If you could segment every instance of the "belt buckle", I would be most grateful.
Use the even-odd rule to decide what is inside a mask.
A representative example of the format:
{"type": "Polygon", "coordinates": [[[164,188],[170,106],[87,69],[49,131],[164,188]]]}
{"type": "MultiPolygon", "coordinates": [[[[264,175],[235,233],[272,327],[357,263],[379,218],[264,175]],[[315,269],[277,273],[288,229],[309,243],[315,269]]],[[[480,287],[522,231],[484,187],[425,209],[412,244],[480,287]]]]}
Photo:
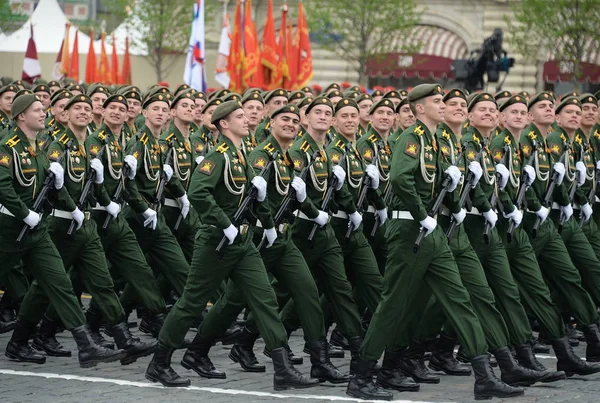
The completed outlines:
{"type": "Polygon", "coordinates": [[[84,214],[85,221],[89,221],[90,219],[91,214],[90,213],[89,211],[85,211],[84,214]]]}
{"type": "Polygon", "coordinates": [[[248,232],[249,226],[248,224],[242,224],[241,226],[240,224],[239,231],[240,235],[244,235],[248,232]]]}

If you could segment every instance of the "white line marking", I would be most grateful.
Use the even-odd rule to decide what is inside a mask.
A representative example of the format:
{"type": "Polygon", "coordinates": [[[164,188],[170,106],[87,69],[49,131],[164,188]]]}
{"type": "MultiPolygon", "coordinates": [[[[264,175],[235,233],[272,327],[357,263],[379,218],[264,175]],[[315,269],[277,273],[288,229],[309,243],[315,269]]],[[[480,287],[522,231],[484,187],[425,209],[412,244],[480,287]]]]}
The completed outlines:
{"type": "MultiPolygon", "coordinates": [[[[211,392],[209,393],[232,395],[243,395],[261,397],[267,397],[285,399],[293,398],[311,400],[343,401],[350,402],[381,402],[374,400],[363,400],[349,397],[337,396],[305,395],[297,395],[273,393],[265,392],[203,387],[190,386],[185,388],[177,388],[183,390],[211,392]]],[[[39,377],[49,379],[59,379],[99,383],[109,383],[124,386],[130,386],[142,388],[153,388],[174,390],[175,388],[167,388],[159,384],[130,381],[125,380],[95,377],[89,377],[66,374],[45,373],[41,373],[25,371],[18,371],[7,369],[0,369],[0,374],[20,376],[28,376],[39,377]]],[[[435,402],[404,400],[395,400],[392,402],[401,403],[433,403],[435,402]]]]}

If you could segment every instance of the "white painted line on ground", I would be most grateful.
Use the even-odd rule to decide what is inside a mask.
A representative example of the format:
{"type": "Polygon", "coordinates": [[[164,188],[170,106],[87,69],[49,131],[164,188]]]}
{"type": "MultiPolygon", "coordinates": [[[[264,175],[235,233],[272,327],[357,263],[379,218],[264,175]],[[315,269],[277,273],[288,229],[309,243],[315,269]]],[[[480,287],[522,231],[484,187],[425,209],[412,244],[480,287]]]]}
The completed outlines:
{"type": "MultiPolygon", "coordinates": [[[[266,392],[203,387],[190,386],[185,388],[177,388],[182,390],[199,391],[208,392],[217,394],[264,397],[286,399],[293,398],[309,400],[343,401],[348,402],[381,402],[373,400],[362,400],[350,397],[318,395],[299,395],[272,393],[266,392]]],[[[168,389],[162,385],[153,383],[129,381],[125,380],[95,377],[90,377],[66,374],[43,373],[24,371],[18,371],[7,369],[0,369],[0,374],[19,376],[26,376],[39,377],[49,379],[55,379],[72,380],[85,382],[104,383],[109,383],[124,386],[128,386],[144,388],[168,389]]],[[[433,402],[408,400],[395,400],[392,402],[401,403],[435,403],[433,402]]],[[[172,390],[175,388],[167,388],[172,390]]]]}

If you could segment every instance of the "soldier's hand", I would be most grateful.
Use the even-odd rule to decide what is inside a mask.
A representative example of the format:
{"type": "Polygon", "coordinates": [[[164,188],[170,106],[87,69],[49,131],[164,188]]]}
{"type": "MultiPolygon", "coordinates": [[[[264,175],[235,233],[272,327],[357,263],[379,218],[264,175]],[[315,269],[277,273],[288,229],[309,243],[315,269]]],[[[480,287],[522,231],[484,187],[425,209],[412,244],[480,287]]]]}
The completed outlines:
{"type": "Polygon", "coordinates": [[[145,228],[146,227],[150,226],[153,230],[155,230],[157,225],[158,217],[157,212],[152,209],[149,208],[144,212],[142,214],[145,220],[143,224],[145,228]]]}
{"type": "Polygon", "coordinates": [[[94,181],[95,184],[102,184],[104,180],[104,167],[100,160],[97,158],[95,158],[91,160],[90,165],[91,169],[95,172],[94,181]]]}
{"type": "Polygon", "coordinates": [[[228,239],[229,241],[228,245],[231,245],[234,241],[237,236],[239,231],[238,230],[233,224],[229,224],[231,225],[223,230],[224,234],[228,239]]]}
{"type": "Polygon", "coordinates": [[[358,230],[359,227],[362,222],[363,219],[361,214],[357,212],[355,212],[351,214],[350,213],[349,218],[350,222],[352,223],[354,227],[354,231],[358,230]]]}
{"type": "Polygon", "coordinates": [[[337,182],[335,188],[336,191],[340,190],[342,187],[345,179],[346,173],[343,168],[338,165],[337,165],[333,167],[332,171],[333,175],[337,178],[337,182]]]}
{"type": "Polygon", "coordinates": [[[483,173],[483,170],[481,166],[478,161],[471,161],[468,166],[468,170],[474,175],[474,179],[472,183],[472,187],[474,188],[476,186],[480,179],[483,173]]]}
{"type": "Polygon", "coordinates": [[[501,163],[500,163],[496,165],[496,173],[500,176],[498,185],[500,190],[504,190],[508,182],[510,173],[505,165],[501,163]]]}
{"type": "Polygon", "coordinates": [[[452,214],[455,221],[458,225],[462,223],[464,220],[466,216],[466,209],[462,208],[459,213],[454,213],[452,214]]]}
{"type": "Polygon", "coordinates": [[[589,203],[587,203],[581,206],[581,214],[583,221],[583,223],[588,222],[591,217],[593,213],[593,210],[589,203]]]}
{"type": "Polygon", "coordinates": [[[204,156],[201,155],[195,158],[196,165],[197,163],[198,165],[204,160],[204,156]]]}
{"type": "Polygon", "coordinates": [[[62,166],[57,162],[52,162],[49,167],[49,171],[54,175],[54,188],[58,190],[59,190],[63,187],[64,183],[64,170],[62,166]]]}
{"type": "Polygon", "coordinates": [[[170,165],[166,164],[164,165],[163,166],[163,171],[166,176],[166,180],[167,182],[171,180],[173,173],[173,169],[170,165]]]}
{"type": "Polygon", "coordinates": [[[543,205],[539,210],[534,213],[541,219],[541,223],[543,223],[547,218],[549,214],[550,211],[551,210],[545,207],[543,205]]]}
{"type": "Polygon", "coordinates": [[[563,163],[562,162],[558,162],[554,164],[553,169],[558,175],[557,182],[556,180],[556,185],[560,186],[562,184],[565,174],[565,167],[563,163]]]}
{"type": "Polygon", "coordinates": [[[292,181],[291,185],[294,190],[295,190],[296,196],[296,200],[301,203],[303,203],[306,199],[307,195],[306,190],[306,185],[303,179],[298,176],[296,176],[292,181]]]}
{"type": "Polygon", "coordinates": [[[483,215],[486,220],[486,221],[490,223],[491,228],[494,228],[498,219],[497,213],[492,209],[491,209],[488,211],[483,213],[483,215]]]}
{"type": "Polygon", "coordinates": [[[186,194],[184,194],[184,195],[178,198],[179,203],[181,207],[181,214],[184,219],[186,218],[189,212],[190,208],[190,203],[186,194]]]}
{"type": "Polygon", "coordinates": [[[425,237],[426,237],[435,230],[435,229],[437,225],[437,221],[432,217],[428,216],[423,220],[419,222],[422,227],[426,230],[425,237]]]}
{"type": "Polygon", "coordinates": [[[383,226],[386,221],[387,221],[388,217],[388,212],[387,207],[382,208],[384,209],[378,210],[377,210],[375,214],[379,217],[379,227],[383,226]]]}
{"type": "Polygon", "coordinates": [[[263,233],[263,238],[267,239],[266,249],[267,248],[271,247],[277,238],[277,232],[274,227],[269,229],[265,229],[263,233]]]}
{"type": "Polygon", "coordinates": [[[260,176],[255,176],[252,180],[251,182],[253,186],[257,189],[257,200],[258,202],[262,202],[265,200],[266,196],[267,184],[265,180],[265,179],[260,176]]]}
{"type": "Polygon", "coordinates": [[[535,169],[530,165],[525,165],[524,169],[524,173],[525,175],[524,179],[526,186],[530,186],[534,183],[536,176],[535,169]]]}
{"type": "Polygon", "coordinates": [[[34,228],[40,223],[41,219],[41,215],[31,210],[29,210],[29,214],[22,220],[32,229],[34,228]]]}
{"type": "Polygon", "coordinates": [[[131,155],[127,155],[124,159],[124,163],[128,166],[129,170],[127,177],[131,180],[134,180],[136,175],[137,169],[137,159],[131,155]]]}
{"type": "Polygon", "coordinates": [[[561,209],[561,213],[564,217],[565,221],[568,221],[571,217],[573,214],[573,209],[571,205],[572,204],[569,204],[565,206],[561,206],[560,211],[561,209]]]}
{"type": "Polygon", "coordinates": [[[585,185],[587,170],[585,163],[581,161],[576,162],[577,178],[577,185],[581,187],[584,183],[585,185]]]}
{"type": "Polygon", "coordinates": [[[503,213],[503,216],[508,219],[514,222],[515,228],[519,226],[522,222],[523,214],[519,209],[515,208],[512,213],[507,214],[503,213]]]}
{"type": "Polygon", "coordinates": [[[329,214],[323,211],[319,210],[318,216],[312,219],[312,221],[313,221],[319,225],[321,227],[322,227],[328,223],[329,219],[329,214]]]}
{"type": "Polygon", "coordinates": [[[378,168],[373,164],[370,164],[366,166],[365,170],[366,174],[371,178],[370,187],[372,189],[378,189],[379,185],[379,179],[380,181],[378,168]]]}
{"type": "Polygon", "coordinates": [[[73,219],[76,221],[77,225],[76,230],[78,230],[82,227],[85,217],[85,216],[82,211],[78,208],[76,208],[72,213],[73,219]]]}
{"type": "Polygon", "coordinates": [[[462,174],[459,169],[455,166],[450,166],[445,170],[445,174],[449,176],[451,181],[449,185],[448,186],[448,192],[453,192],[456,188],[459,182],[462,175],[462,174]]]}
{"type": "Polygon", "coordinates": [[[121,208],[120,204],[116,203],[111,201],[109,205],[105,207],[105,209],[113,218],[117,218],[117,217],[121,210],[121,208]]]}

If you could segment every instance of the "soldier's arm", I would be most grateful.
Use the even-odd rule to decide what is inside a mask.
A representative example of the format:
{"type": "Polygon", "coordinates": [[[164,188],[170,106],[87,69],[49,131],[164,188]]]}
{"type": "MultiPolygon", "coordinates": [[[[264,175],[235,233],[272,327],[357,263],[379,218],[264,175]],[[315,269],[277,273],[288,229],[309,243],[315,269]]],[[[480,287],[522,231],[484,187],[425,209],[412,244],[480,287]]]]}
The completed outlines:
{"type": "Polygon", "coordinates": [[[143,170],[144,172],[143,149],[144,145],[134,137],[128,144],[126,148],[126,154],[130,154],[137,159],[137,165],[136,178],[133,180],[127,180],[124,195],[124,197],[127,202],[136,213],[140,214],[146,211],[149,207],[149,206],[141,195],[137,185],[138,175],[144,175],[143,170]]]}
{"type": "MultiPolygon", "coordinates": [[[[492,158],[495,164],[505,163],[505,154],[503,138],[502,136],[496,136],[492,141],[489,148],[491,152],[492,158]]],[[[504,213],[508,214],[513,212],[515,208],[511,194],[508,188],[512,186],[509,178],[504,190],[500,190],[498,186],[498,199],[501,204],[503,208],[504,213]]],[[[506,165],[506,167],[512,175],[511,166],[506,165]]]]}
{"type": "MultiPolygon", "coordinates": [[[[367,199],[370,203],[374,204],[376,209],[380,210],[386,207],[383,196],[385,183],[380,180],[380,186],[376,189],[369,189],[367,192],[367,199]]],[[[357,149],[359,153],[365,164],[373,164],[374,153],[374,149],[365,141],[357,141],[357,149]]]]}
{"type": "MultiPolygon", "coordinates": [[[[68,174],[66,161],[70,158],[68,150],[67,153],[60,163],[64,170],[65,178],[65,184],[56,194],[55,203],[55,207],[67,211],[73,211],[78,207],[67,190],[67,178],[68,174]]],[[[61,144],[58,140],[53,141],[48,149],[48,158],[50,162],[57,162],[60,155],[63,151],[65,146],[61,144]]]]}
{"type": "MultiPolygon", "coordinates": [[[[319,213],[319,207],[314,204],[310,196],[310,178],[311,174],[309,173],[306,180],[307,196],[304,202],[300,204],[300,210],[308,217],[312,219],[317,217],[319,213]]],[[[299,150],[293,148],[289,150],[290,159],[291,158],[294,165],[294,172],[299,175],[307,162],[306,161],[304,153],[299,150]]]]}
{"type": "MultiPolygon", "coordinates": [[[[528,210],[533,211],[538,211],[542,206],[540,197],[536,191],[536,187],[540,185],[537,181],[525,192],[525,197],[527,204],[528,210]]],[[[532,142],[526,134],[522,134],[522,135],[519,141],[519,149],[522,157],[522,161],[527,161],[531,155],[532,149],[532,142]]],[[[533,164],[535,169],[535,160],[533,164]]]]}
{"type": "Polygon", "coordinates": [[[21,199],[18,195],[13,185],[14,160],[13,157],[12,149],[2,146],[4,147],[0,147],[0,203],[14,215],[18,219],[23,220],[29,213],[29,208],[21,199]]]}
{"type": "MultiPolygon", "coordinates": [[[[171,194],[177,198],[181,197],[186,193],[184,186],[174,173],[173,174],[169,181],[165,185],[171,194]]],[[[161,157],[161,162],[165,163],[168,151],[168,143],[162,139],[159,140],[161,157]]],[[[169,151],[173,154],[172,158],[171,162],[177,159],[177,154],[174,148],[169,151]]],[[[175,170],[173,162],[169,165],[175,170]]]]}
{"type": "MultiPolygon", "coordinates": [[[[348,183],[346,178],[343,184],[340,190],[335,192],[334,197],[336,203],[342,210],[348,214],[352,214],[356,211],[356,207],[354,199],[348,187],[348,183]]],[[[341,160],[342,154],[338,151],[331,149],[326,150],[332,169],[334,165],[339,165],[346,173],[346,177],[347,179],[350,174],[349,169],[346,159],[341,160]]]]}
{"type": "Polygon", "coordinates": [[[219,186],[223,186],[222,179],[224,172],[224,159],[221,153],[211,152],[198,167],[193,174],[190,184],[188,195],[191,204],[197,212],[202,223],[215,226],[220,229],[224,229],[230,226],[232,223],[229,217],[220,207],[214,198],[213,194],[219,186]]]}
{"type": "MultiPolygon", "coordinates": [[[[586,176],[584,184],[576,189],[574,200],[577,203],[581,206],[589,203],[588,194],[589,191],[593,185],[593,180],[588,180],[586,176]]],[[[593,153],[589,152],[590,162],[586,162],[585,155],[584,156],[584,161],[583,161],[586,166],[586,175],[589,171],[594,172],[595,166],[592,160],[593,153]]],[[[584,146],[580,145],[580,148],[584,146]]],[[[585,153],[588,154],[588,152],[585,153]]]]}
{"type": "MultiPolygon", "coordinates": [[[[256,200],[253,207],[258,218],[265,229],[269,229],[274,227],[274,223],[269,206],[268,196],[266,196],[264,201],[260,202],[256,200]]],[[[246,170],[248,177],[248,186],[252,186],[251,181],[255,176],[255,168],[251,168],[246,170]]],[[[270,170],[277,169],[277,167],[272,165],[270,170]]],[[[266,179],[268,185],[268,175],[266,179]]]]}
{"type": "MultiPolygon", "coordinates": [[[[550,151],[549,155],[550,161],[550,167],[551,179],[554,171],[552,167],[555,163],[560,162],[561,156],[564,146],[562,139],[558,136],[551,134],[547,138],[546,142],[550,151]]],[[[566,206],[570,204],[569,195],[569,189],[567,183],[566,173],[562,184],[555,186],[552,196],[552,200],[556,202],[561,206],[566,206]]],[[[569,166],[565,162],[565,169],[569,171],[569,166]]],[[[574,182],[572,185],[577,186],[574,182]]]]}
{"type": "MultiPolygon", "coordinates": [[[[470,190],[470,196],[473,206],[477,208],[481,212],[487,212],[491,209],[491,205],[487,196],[485,192],[482,188],[479,182],[475,187],[470,190]]],[[[465,166],[468,166],[469,163],[475,160],[479,147],[472,141],[468,141],[467,144],[466,151],[465,149],[466,162],[465,166]]],[[[468,171],[466,167],[465,172],[468,171]]],[[[484,180],[481,178],[480,182],[484,180]]]]}
{"type": "MultiPolygon", "coordinates": [[[[95,134],[87,137],[84,144],[87,153],[90,157],[90,162],[92,158],[97,158],[98,154],[104,145],[95,134]]],[[[94,185],[94,194],[99,204],[104,207],[109,205],[111,201],[110,196],[106,190],[104,183],[99,185],[94,185]]],[[[108,174],[107,167],[108,162],[107,153],[111,151],[105,150],[101,158],[101,162],[105,168],[105,172],[104,178],[106,178],[108,174]]]]}

